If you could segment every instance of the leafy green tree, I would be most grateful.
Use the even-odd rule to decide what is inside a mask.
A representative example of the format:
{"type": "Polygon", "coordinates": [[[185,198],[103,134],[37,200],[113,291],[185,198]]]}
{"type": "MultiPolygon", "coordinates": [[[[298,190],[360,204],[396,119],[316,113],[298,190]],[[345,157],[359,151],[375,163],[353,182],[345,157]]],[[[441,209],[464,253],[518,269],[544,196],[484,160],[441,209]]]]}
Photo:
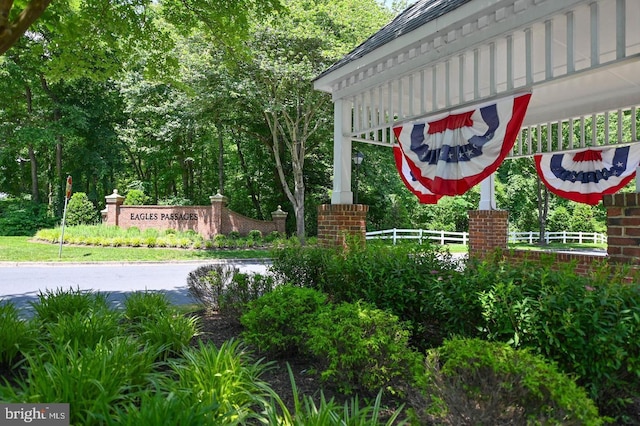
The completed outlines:
{"type": "Polygon", "coordinates": [[[319,146],[329,140],[332,130],[330,125],[332,114],[330,97],[313,89],[312,80],[333,63],[389,20],[389,13],[374,1],[343,0],[330,2],[320,1],[290,1],[285,2],[289,15],[267,20],[256,25],[250,42],[251,56],[241,65],[244,76],[244,86],[252,90],[242,93],[242,103],[250,108],[253,116],[261,115],[268,129],[260,133],[261,139],[269,148],[274,159],[280,184],[294,211],[297,235],[303,242],[305,235],[305,198],[306,194],[305,163],[319,146]]]}
{"type": "Polygon", "coordinates": [[[96,224],[99,218],[97,209],[89,200],[86,193],[81,192],[77,192],[72,195],[67,204],[66,225],[72,226],[77,225],[89,225],[96,224]]]}

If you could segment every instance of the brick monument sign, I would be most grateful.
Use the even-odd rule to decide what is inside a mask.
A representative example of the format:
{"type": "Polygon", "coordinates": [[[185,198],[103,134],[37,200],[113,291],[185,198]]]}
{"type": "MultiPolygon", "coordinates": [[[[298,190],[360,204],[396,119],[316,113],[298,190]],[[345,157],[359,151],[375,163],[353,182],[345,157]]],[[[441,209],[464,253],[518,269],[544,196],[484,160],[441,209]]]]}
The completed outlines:
{"type": "Polygon", "coordinates": [[[125,199],[115,188],[113,194],[105,196],[106,206],[102,212],[102,220],[104,224],[118,226],[122,228],[136,227],[141,230],[152,228],[161,230],[166,229],[174,229],[180,231],[192,230],[200,234],[205,238],[210,239],[219,234],[226,235],[233,231],[237,231],[242,235],[246,235],[253,230],[259,230],[264,236],[274,231],[285,234],[285,224],[287,213],[281,210],[280,206],[273,212],[271,221],[263,221],[250,218],[229,210],[226,206],[227,198],[219,193],[210,197],[211,205],[207,206],[174,206],[122,205],[125,199]]]}

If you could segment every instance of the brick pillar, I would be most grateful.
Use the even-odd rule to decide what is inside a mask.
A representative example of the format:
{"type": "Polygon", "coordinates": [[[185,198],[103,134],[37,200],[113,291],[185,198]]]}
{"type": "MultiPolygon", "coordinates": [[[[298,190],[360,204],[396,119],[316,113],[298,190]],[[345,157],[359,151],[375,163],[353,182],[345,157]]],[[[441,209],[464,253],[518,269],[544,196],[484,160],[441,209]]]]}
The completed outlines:
{"type": "Polygon", "coordinates": [[[468,212],[469,218],[469,257],[481,259],[497,249],[506,249],[508,240],[508,211],[504,210],[475,210],[468,212]]]}
{"type": "Polygon", "coordinates": [[[227,197],[223,196],[220,192],[217,192],[215,196],[209,196],[212,207],[212,214],[210,224],[210,230],[209,235],[212,237],[218,234],[225,234],[222,223],[223,210],[226,205],[227,201],[227,197]]]}
{"type": "Polygon", "coordinates": [[[275,223],[276,231],[283,235],[287,234],[286,233],[286,220],[288,213],[283,211],[282,210],[279,204],[277,210],[271,213],[272,219],[275,223]]]}
{"type": "Polygon", "coordinates": [[[112,195],[105,196],[105,200],[106,204],[105,209],[101,211],[103,224],[110,225],[119,226],[119,214],[120,206],[124,203],[125,197],[118,194],[118,190],[114,189],[112,195]]]}
{"type": "Polygon", "coordinates": [[[618,193],[603,196],[603,203],[607,210],[607,234],[608,256],[610,261],[617,263],[634,265],[635,266],[640,265],[640,194],[636,193],[618,193]]]}
{"type": "Polygon", "coordinates": [[[366,215],[370,206],[359,204],[326,204],[318,206],[318,245],[325,247],[332,247],[345,246],[345,236],[356,236],[361,237],[363,242],[365,241],[366,227],[366,215]]]}

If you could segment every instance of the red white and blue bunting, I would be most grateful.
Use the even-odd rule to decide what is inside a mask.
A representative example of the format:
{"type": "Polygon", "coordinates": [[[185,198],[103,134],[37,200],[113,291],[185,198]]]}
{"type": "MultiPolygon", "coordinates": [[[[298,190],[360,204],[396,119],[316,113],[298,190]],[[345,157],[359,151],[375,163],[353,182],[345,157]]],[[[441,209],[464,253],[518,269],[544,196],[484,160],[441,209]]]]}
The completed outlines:
{"type": "MultiPolygon", "coordinates": [[[[526,94],[505,98],[468,109],[463,109],[429,118],[429,121],[417,121],[404,124],[393,129],[413,178],[434,194],[443,195],[461,195],[493,173],[512,149],[524,118],[531,94],[526,94]]],[[[403,176],[402,170],[396,161],[399,173],[403,176]]]]}
{"type": "Polygon", "coordinates": [[[551,192],[561,197],[578,202],[595,205],[601,201],[604,194],[613,194],[625,186],[635,177],[636,169],[640,163],[640,142],[629,146],[602,148],[590,148],[579,152],[556,154],[539,154],[534,156],[535,164],[539,177],[551,192]]]}
{"type": "Polygon", "coordinates": [[[413,176],[405,157],[399,145],[395,145],[393,149],[396,166],[400,174],[400,176],[405,185],[412,193],[418,197],[420,203],[427,204],[436,204],[441,197],[441,195],[434,194],[423,185],[413,176]]]}

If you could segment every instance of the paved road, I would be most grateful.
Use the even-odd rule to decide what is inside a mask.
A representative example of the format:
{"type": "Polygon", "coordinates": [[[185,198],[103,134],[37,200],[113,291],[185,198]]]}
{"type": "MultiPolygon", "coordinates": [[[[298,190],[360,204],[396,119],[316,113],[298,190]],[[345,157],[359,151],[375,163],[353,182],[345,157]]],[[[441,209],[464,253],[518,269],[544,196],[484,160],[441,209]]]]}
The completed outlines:
{"type": "Polygon", "coordinates": [[[253,261],[237,261],[178,262],[156,263],[120,263],[98,264],[71,264],[49,263],[41,264],[19,263],[0,263],[0,300],[11,300],[19,307],[29,309],[29,302],[37,301],[39,293],[60,288],[98,291],[108,293],[112,302],[117,306],[128,293],[147,290],[165,292],[171,302],[178,304],[192,303],[193,299],[189,296],[186,280],[188,274],[202,265],[216,263],[226,263],[238,267],[242,273],[267,273],[267,264],[261,260],[253,261]]]}

